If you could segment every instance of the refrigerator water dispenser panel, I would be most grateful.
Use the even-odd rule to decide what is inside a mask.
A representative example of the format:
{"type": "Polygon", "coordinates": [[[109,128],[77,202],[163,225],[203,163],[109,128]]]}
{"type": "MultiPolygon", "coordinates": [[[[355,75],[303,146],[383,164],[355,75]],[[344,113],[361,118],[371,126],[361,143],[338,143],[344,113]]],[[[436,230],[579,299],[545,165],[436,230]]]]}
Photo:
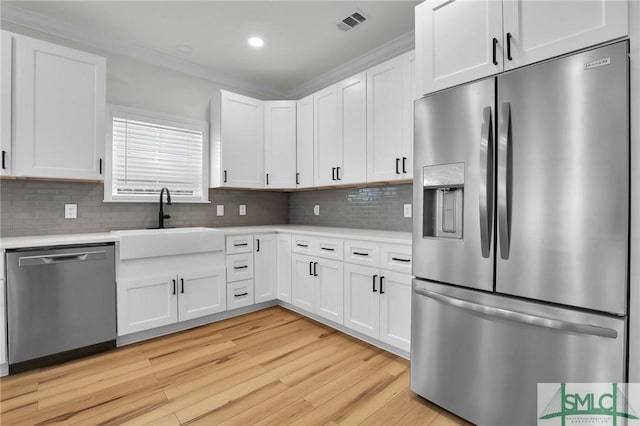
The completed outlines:
{"type": "Polygon", "coordinates": [[[464,163],[452,163],[454,164],[435,165],[423,167],[423,184],[424,188],[423,207],[423,237],[430,237],[462,239],[463,223],[464,163]]]}

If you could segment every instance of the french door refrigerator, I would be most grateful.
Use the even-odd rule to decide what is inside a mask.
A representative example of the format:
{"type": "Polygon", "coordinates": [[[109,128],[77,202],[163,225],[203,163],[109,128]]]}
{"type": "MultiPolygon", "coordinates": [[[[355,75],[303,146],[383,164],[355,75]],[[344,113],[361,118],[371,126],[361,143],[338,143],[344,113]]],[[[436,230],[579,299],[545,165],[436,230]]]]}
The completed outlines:
{"type": "Polygon", "coordinates": [[[415,104],[413,267],[411,371],[411,390],[474,423],[485,425],[516,425],[537,423],[537,383],[586,382],[626,382],[629,218],[629,80],[628,45],[625,41],[534,65],[424,97],[415,104]]]}

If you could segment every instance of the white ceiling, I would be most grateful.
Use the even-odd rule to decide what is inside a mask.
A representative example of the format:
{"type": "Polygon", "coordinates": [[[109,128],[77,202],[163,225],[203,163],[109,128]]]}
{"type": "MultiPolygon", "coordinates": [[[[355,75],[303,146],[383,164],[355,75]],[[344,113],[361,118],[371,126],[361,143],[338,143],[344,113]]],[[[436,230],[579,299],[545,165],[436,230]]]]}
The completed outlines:
{"type": "Polygon", "coordinates": [[[302,93],[304,85],[344,64],[411,33],[414,27],[414,8],[418,1],[160,1],[3,1],[3,5],[11,5],[13,9],[22,8],[92,35],[147,49],[204,67],[219,75],[227,76],[237,81],[251,82],[248,86],[268,88],[270,92],[290,95],[302,93]],[[369,17],[368,21],[346,32],[336,29],[336,23],[353,12],[357,7],[369,17]],[[247,38],[257,34],[265,40],[265,46],[257,50],[247,45],[247,38]],[[194,50],[189,54],[180,53],[175,47],[182,44],[190,46],[194,50]]]}

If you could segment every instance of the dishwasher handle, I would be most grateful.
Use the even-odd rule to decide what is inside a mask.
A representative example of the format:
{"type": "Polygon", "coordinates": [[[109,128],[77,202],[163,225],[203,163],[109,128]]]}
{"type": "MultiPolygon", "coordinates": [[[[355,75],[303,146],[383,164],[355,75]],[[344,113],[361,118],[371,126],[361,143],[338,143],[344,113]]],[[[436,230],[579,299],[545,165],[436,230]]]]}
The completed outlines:
{"type": "Polygon", "coordinates": [[[96,251],[75,253],[53,254],[48,254],[36,256],[25,256],[19,257],[18,262],[19,267],[56,264],[74,262],[80,262],[105,259],[106,257],[106,251],[96,251]]]}
{"type": "Polygon", "coordinates": [[[419,288],[415,288],[414,292],[418,294],[461,309],[510,321],[523,323],[528,325],[575,333],[615,339],[619,336],[616,330],[589,324],[577,323],[556,319],[533,315],[506,309],[483,305],[419,288]]]}

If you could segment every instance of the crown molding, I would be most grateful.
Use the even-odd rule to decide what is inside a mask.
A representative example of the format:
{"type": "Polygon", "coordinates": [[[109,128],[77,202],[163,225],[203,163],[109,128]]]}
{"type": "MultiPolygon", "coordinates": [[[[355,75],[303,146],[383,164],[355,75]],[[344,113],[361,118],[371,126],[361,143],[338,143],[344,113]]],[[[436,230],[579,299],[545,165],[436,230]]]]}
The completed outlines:
{"type": "Polygon", "coordinates": [[[294,88],[287,93],[289,99],[299,99],[351,76],[378,64],[415,48],[415,32],[411,31],[368,52],[327,72],[320,75],[294,88]]]}
{"type": "Polygon", "coordinates": [[[124,56],[160,67],[166,68],[199,78],[205,79],[228,87],[244,90],[269,98],[279,99],[286,98],[287,94],[258,84],[215,71],[207,67],[150,49],[109,37],[100,35],[93,31],[46,16],[5,2],[2,6],[1,13],[1,20],[46,33],[112,53],[124,56]]]}

